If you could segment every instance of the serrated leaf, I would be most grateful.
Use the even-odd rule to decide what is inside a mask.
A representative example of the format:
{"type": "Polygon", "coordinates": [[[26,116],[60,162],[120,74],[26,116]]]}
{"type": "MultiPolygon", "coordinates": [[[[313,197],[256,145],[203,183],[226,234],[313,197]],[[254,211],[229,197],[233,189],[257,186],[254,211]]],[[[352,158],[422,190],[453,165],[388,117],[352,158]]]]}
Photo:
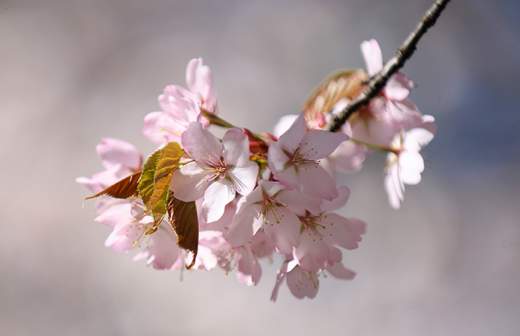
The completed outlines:
{"type": "Polygon", "coordinates": [[[170,224],[177,235],[177,244],[181,247],[193,253],[193,257],[191,263],[185,267],[189,269],[194,265],[198,250],[199,231],[197,211],[195,202],[184,202],[177,199],[171,195],[168,202],[168,215],[170,224]]]}
{"type": "Polygon", "coordinates": [[[365,71],[361,69],[351,69],[336,72],[325,79],[312,93],[305,103],[303,109],[307,121],[317,121],[322,119],[324,115],[330,113],[338,102],[343,99],[351,100],[358,96],[362,91],[365,82],[368,78],[365,71]]]}
{"type": "Polygon", "coordinates": [[[136,195],[137,191],[138,183],[141,176],[141,172],[139,171],[120,180],[114,184],[108,187],[94,195],[85,198],[88,200],[99,197],[105,195],[121,199],[125,199],[136,195]]]}
{"type": "Polygon", "coordinates": [[[143,167],[143,171],[138,186],[138,192],[142,199],[148,211],[151,211],[157,226],[166,213],[170,182],[174,172],[178,168],[180,160],[184,153],[180,145],[174,142],[170,142],[163,147],[152,154],[146,161],[143,167]]]}

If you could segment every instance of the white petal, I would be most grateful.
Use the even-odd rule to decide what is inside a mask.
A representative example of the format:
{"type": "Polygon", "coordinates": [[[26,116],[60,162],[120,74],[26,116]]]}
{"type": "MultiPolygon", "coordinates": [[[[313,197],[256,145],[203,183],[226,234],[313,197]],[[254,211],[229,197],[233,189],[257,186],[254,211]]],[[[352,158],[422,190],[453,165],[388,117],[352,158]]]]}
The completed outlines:
{"type": "Polygon", "coordinates": [[[421,174],[424,169],[424,162],[420,154],[416,152],[411,152],[405,151],[399,155],[399,161],[400,177],[403,182],[407,184],[414,185],[419,183],[421,179],[421,174]]]}

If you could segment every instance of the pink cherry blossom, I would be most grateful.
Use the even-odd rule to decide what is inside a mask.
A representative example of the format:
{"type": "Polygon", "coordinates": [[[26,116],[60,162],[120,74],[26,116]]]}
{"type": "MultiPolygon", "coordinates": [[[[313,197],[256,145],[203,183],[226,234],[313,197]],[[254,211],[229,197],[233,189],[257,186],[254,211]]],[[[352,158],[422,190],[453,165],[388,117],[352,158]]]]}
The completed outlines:
{"type": "Polygon", "coordinates": [[[258,168],[257,164],[249,160],[249,141],[240,129],[232,129],[227,131],[222,142],[198,123],[191,123],[182,137],[182,145],[192,159],[184,164],[180,169],[176,170],[173,177],[172,190],[177,198],[184,201],[194,201],[203,197],[201,212],[206,222],[212,222],[217,220],[224,214],[225,206],[234,199],[237,193],[244,196],[248,195],[255,187],[258,174],[258,168]]]}
{"type": "Polygon", "coordinates": [[[164,90],[163,94],[159,96],[159,103],[161,111],[149,113],[145,118],[143,131],[144,135],[150,139],[154,143],[161,144],[173,141],[179,142],[183,133],[191,122],[199,121],[207,127],[207,122],[201,114],[202,109],[212,113],[216,113],[217,101],[213,86],[211,71],[209,67],[203,64],[202,58],[191,59],[187,66],[186,73],[186,78],[187,88],[175,85],[168,85],[164,90]]]}
{"type": "Polygon", "coordinates": [[[134,173],[140,169],[142,162],[142,156],[136,148],[131,144],[121,140],[110,138],[105,138],[97,145],[96,150],[101,160],[105,170],[95,174],[91,177],[80,177],[76,179],[76,182],[86,187],[92,192],[98,192],[127,176],[134,173]]]}
{"type": "Polygon", "coordinates": [[[213,86],[212,74],[211,70],[208,66],[203,64],[202,58],[195,58],[188,63],[186,71],[186,81],[188,89],[194,94],[196,95],[197,101],[199,106],[209,112],[216,113],[217,101],[215,90],[213,86]]]}
{"type": "MultiPolygon", "coordinates": [[[[394,135],[404,129],[409,129],[417,126],[421,123],[422,117],[415,104],[408,99],[410,92],[413,87],[413,83],[402,73],[398,73],[391,77],[379,96],[371,100],[367,110],[364,112],[360,112],[361,118],[356,121],[350,123],[352,128],[352,132],[351,136],[355,139],[374,144],[384,145],[388,145],[392,139],[394,135]]],[[[383,57],[378,43],[373,39],[362,43],[361,48],[366,63],[369,76],[373,76],[383,69],[383,57]]]]}
{"type": "Polygon", "coordinates": [[[294,260],[286,260],[282,265],[277,274],[276,280],[271,295],[271,300],[276,302],[281,285],[282,285],[285,281],[292,295],[299,299],[308,298],[312,299],[315,298],[319,290],[319,280],[320,274],[328,273],[337,279],[346,280],[351,280],[355,277],[355,273],[344,266],[341,261],[335,263],[319,271],[307,271],[300,266],[297,261],[293,259],[294,260]]]}
{"type": "Polygon", "coordinates": [[[387,160],[385,182],[385,186],[391,207],[398,209],[404,197],[405,184],[412,185],[418,184],[421,180],[421,174],[424,169],[424,161],[419,152],[425,146],[433,139],[433,132],[434,128],[433,117],[429,116],[425,116],[424,128],[415,128],[397,135],[391,145],[393,151],[388,153],[387,160]]]}
{"type": "Polygon", "coordinates": [[[325,158],[335,150],[341,142],[347,140],[347,135],[340,133],[333,133],[322,130],[308,130],[302,113],[286,132],[280,136],[279,140],[270,145],[268,155],[269,166],[275,178],[282,183],[293,188],[297,188],[306,194],[320,198],[331,199],[337,196],[334,180],[319,164],[319,160],[325,158]]]}
{"type": "Polygon", "coordinates": [[[317,271],[324,268],[329,265],[333,265],[341,260],[341,252],[336,246],[351,250],[357,248],[362,236],[365,232],[366,224],[358,219],[348,219],[337,214],[333,213],[323,213],[316,215],[307,212],[304,216],[299,217],[302,224],[302,231],[299,244],[294,251],[294,255],[301,267],[308,271],[317,271]]]}
{"type": "Polygon", "coordinates": [[[299,192],[290,191],[285,189],[283,185],[277,182],[261,181],[258,187],[244,199],[240,207],[227,232],[226,237],[233,246],[241,246],[246,244],[262,229],[265,233],[273,242],[280,252],[286,254],[291,254],[293,247],[297,245],[298,241],[300,226],[300,221],[294,212],[289,208],[289,204],[295,205],[304,201],[304,197],[298,196],[299,192]]]}
{"type": "Polygon", "coordinates": [[[105,246],[109,247],[118,252],[127,252],[133,249],[142,237],[146,229],[150,226],[152,221],[149,216],[145,216],[142,210],[142,205],[137,202],[123,201],[122,202],[114,204],[101,211],[94,221],[110,226],[112,231],[105,242],[105,246]]]}

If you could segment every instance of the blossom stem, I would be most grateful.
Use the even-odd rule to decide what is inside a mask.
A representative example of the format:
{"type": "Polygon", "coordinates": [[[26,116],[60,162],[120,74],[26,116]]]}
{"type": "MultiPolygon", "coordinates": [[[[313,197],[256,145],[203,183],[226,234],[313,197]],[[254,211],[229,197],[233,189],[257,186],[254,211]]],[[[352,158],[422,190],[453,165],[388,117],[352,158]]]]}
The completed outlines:
{"type": "Polygon", "coordinates": [[[235,128],[236,126],[227,121],[213,113],[210,112],[203,109],[201,112],[204,117],[207,118],[210,124],[225,128],[235,128]]]}
{"type": "Polygon", "coordinates": [[[433,4],[425,14],[413,32],[406,39],[396,53],[384,66],[382,70],[370,79],[364,92],[362,93],[339,113],[331,122],[327,128],[332,132],[336,132],[340,130],[342,126],[346,123],[350,116],[362,107],[367,105],[385,86],[389,79],[404,66],[406,62],[414,53],[420,40],[430,28],[434,25],[449,2],[451,0],[435,0],[433,4]]]}
{"type": "Polygon", "coordinates": [[[387,153],[390,152],[395,154],[398,155],[398,150],[394,148],[387,146],[369,143],[359,140],[352,138],[348,139],[357,144],[366,146],[367,147],[371,149],[387,153]]]}
{"type": "MultiPolygon", "coordinates": [[[[210,124],[224,128],[235,128],[238,127],[231,123],[220,117],[215,114],[203,109],[202,108],[201,112],[204,117],[207,118],[210,124]]],[[[254,139],[264,143],[266,143],[266,139],[261,135],[256,133],[250,132],[249,133],[254,139]]]]}

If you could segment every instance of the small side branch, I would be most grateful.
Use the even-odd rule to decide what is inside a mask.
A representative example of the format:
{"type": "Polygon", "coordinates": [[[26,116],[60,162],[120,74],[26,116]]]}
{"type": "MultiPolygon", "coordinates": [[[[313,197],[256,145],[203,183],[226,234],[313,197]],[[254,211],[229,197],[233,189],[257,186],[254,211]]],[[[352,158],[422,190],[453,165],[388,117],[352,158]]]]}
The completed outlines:
{"type": "Polygon", "coordinates": [[[353,113],[362,107],[366,105],[383,89],[390,78],[403,67],[406,62],[415,52],[419,41],[425,34],[436,22],[450,0],[436,0],[423,17],[413,32],[408,37],[397,51],[395,55],[388,61],[380,72],[371,78],[365,91],[340,112],[332,121],[328,128],[333,132],[339,131],[353,113]]]}

